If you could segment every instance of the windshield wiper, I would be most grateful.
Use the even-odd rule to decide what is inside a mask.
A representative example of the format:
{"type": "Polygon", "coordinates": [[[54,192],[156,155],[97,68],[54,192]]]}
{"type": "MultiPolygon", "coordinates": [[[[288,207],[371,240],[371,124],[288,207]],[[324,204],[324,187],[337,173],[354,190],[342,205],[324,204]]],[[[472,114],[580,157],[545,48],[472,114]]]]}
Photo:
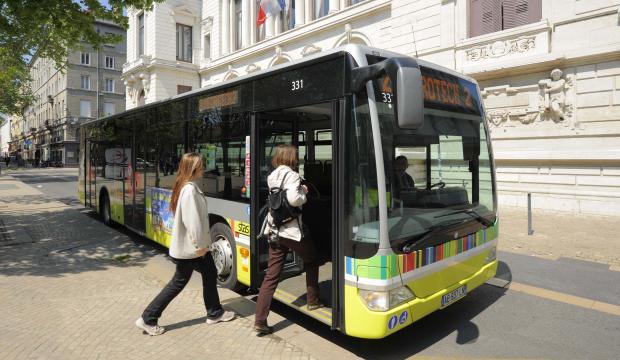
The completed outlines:
{"type": "Polygon", "coordinates": [[[462,224],[463,222],[461,219],[461,221],[446,223],[430,226],[427,230],[420,234],[407,238],[404,242],[406,243],[402,248],[403,253],[409,253],[415,250],[415,248],[423,245],[426,241],[435,237],[439,233],[445,232],[447,228],[455,225],[462,224]]]}
{"type": "Polygon", "coordinates": [[[437,218],[458,214],[463,213],[471,216],[476,220],[482,224],[487,227],[489,227],[493,225],[495,218],[494,220],[490,220],[484,217],[479,213],[473,209],[469,208],[470,209],[465,209],[457,210],[447,213],[435,216],[435,218],[437,218]]]}

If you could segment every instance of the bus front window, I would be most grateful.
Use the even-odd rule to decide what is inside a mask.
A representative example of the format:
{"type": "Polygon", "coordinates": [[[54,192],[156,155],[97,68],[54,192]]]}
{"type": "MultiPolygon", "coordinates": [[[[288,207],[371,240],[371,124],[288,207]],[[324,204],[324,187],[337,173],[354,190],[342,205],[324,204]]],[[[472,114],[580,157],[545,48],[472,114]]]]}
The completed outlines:
{"type": "Polygon", "coordinates": [[[491,161],[488,148],[486,131],[482,116],[427,109],[423,127],[416,130],[402,130],[396,124],[389,104],[378,103],[378,108],[382,134],[382,142],[388,203],[388,225],[390,242],[394,250],[407,252],[416,249],[416,241],[423,240],[424,246],[435,245],[434,236],[437,243],[446,240],[447,234],[438,235],[444,229],[488,227],[493,221],[496,208],[493,192],[491,161]]]}

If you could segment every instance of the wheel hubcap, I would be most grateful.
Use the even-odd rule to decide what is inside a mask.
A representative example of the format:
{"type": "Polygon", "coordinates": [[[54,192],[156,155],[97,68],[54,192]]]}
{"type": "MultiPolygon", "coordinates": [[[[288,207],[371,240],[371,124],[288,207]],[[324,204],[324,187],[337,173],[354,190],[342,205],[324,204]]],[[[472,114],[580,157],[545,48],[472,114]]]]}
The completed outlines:
{"type": "Polygon", "coordinates": [[[227,239],[223,236],[219,234],[211,246],[211,251],[217,271],[220,280],[226,280],[229,276],[232,270],[233,262],[233,253],[230,244],[227,239]]]}

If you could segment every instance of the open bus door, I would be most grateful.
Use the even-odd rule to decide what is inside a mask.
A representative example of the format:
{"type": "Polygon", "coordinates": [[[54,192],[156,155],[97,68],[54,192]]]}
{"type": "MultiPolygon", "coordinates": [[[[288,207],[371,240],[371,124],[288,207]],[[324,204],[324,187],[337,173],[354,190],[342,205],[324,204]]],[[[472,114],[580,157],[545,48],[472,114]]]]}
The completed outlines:
{"type": "Polygon", "coordinates": [[[308,311],[306,305],[306,284],[302,259],[292,251],[287,256],[280,282],[276,291],[274,298],[336,329],[340,327],[342,285],[342,265],[337,217],[339,213],[339,175],[338,120],[344,112],[344,101],[336,100],[305,106],[254,113],[252,136],[253,155],[251,168],[252,176],[252,236],[255,240],[252,245],[252,286],[258,289],[262,283],[267,267],[269,246],[265,239],[259,236],[268,210],[266,204],[268,192],[267,178],[272,170],[271,160],[279,144],[293,144],[298,148],[299,172],[308,184],[309,189],[308,200],[303,207],[302,221],[307,227],[323,264],[319,268],[319,278],[320,300],[327,306],[313,311],[308,311]]]}

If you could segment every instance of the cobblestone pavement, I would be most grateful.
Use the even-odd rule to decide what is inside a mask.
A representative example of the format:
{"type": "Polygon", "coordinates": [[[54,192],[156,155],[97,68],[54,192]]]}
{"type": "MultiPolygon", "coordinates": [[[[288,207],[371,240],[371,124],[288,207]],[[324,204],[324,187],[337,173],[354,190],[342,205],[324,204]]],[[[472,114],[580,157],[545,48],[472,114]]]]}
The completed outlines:
{"type": "MultiPolygon", "coordinates": [[[[153,254],[152,248],[133,241],[121,233],[104,225],[97,220],[59,202],[46,199],[40,192],[8,177],[0,177],[0,218],[4,227],[0,239],[0,301],[2,308],[0,319],[0,359],[98,359],[195,358],[258,359],[267,358],[306,359],[312,356],[276,335],[257,337],[252,332],[252,319],[242,316],[234,321],[209,326],[205,324],[205,313],[201,292],[197,287],[188,288],[173,302],[160,320],[160,324],[167,327],[169,333],[156,337],[145,336],[132,324],[143,309],[162,287],[162,283],[145,270],[153,254]]],[[[223,289],[219,291],[224,305],[238,295],[223,289]]]]}

